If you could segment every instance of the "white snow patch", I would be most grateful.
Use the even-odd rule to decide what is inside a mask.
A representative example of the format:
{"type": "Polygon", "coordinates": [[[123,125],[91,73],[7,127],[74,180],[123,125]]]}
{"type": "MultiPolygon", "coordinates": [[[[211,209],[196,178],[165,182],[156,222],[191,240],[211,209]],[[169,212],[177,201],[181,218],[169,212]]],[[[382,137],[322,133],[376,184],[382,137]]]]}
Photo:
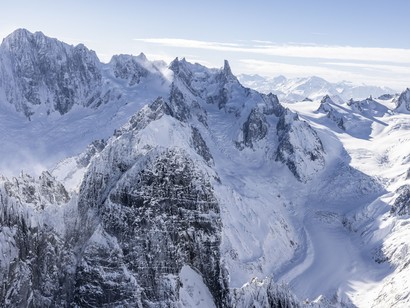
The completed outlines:
{"type": "Polygon", "coordinates": [[[179,291],[180,303],[180,307],[188,308],[201,307],[210,307],[208,308],[216,307],[211,294],[208,288],[204,282],[202,276],[188,265],[184,265],[181,270],[179,276],[181,284],[179,291]]]}

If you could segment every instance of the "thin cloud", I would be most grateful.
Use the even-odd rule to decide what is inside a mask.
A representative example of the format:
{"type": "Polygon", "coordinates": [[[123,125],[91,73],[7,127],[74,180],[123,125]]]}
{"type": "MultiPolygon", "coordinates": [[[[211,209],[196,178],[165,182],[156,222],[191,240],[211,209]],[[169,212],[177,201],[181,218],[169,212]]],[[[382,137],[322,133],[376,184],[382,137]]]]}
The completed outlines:
{"type": "MultiPolygon", "coordinates": [[[[243,59],[239,61],[243,70],[247,73],[255,72],[256,71],[263,75],[271,76],[275,76],[281,74],[291,77],[297,77],[314,76],[312,75],[321,76],[331,76],[334,81],[343,79],[340,71],[333,69],[319,66],[307,65],[300,65],[284,63],[280,62],[266,61],[254,59],[243,59]]],[[[349,73],[349,77],[357,77],[353,74],[349,73]]]]}
{"type": "Polygon", "coordinates": [[[252,41],[248,44],[225,43],[185,39],[165,38],[149,38],[145,39],[134,39],[138,41],[172,47],[201,49],[245,53],[250,53],[268,56],[293,57],[315,59],[328,59],[350,61],[369,61],[389,63],[395,63],[410,64],[410,49],[386,48],[361,47],[343,46],[333,46],[297,44],[270,44],[266,41],[262,42],[252,41]]]}
{"type": "Polygon", "coordinates": [[[359,68],[371,71],[386,72],[397,74],[401,74],[410,75],[410,66],[394,65],[377,64],[363,63],[341,62],[325,62],[322,64],[327,65],[344,67],[359,68]]]}
{"type": "Polygon", "coordinates": [[[147,43],[157,44],[166,46],[171,47],[192,48],[199,49],[206,49],[226,51],[232,51],[236,50],[240,51],[242,48],[240,44],[232,43],[227,43],[215,42],[195,40],[184,39],[166,38],[148,38],[146,39],[134,39],[135,41],[139,41],[147,43]]]}
{"type": "Polygon", "coordinates": [[[261,40],[252,40],[250,41],[254,43],[261,44],[270,45],[275,44],[275,43],[271,41],[261,40]]]}
{"type": "MultiPolygon", "coordinates": [[[[406,49],[382,48],[359,47],[343,46],[310,46],[288,45],[272,45],[270,46],[266,46],[261,50],[267,55],[271,55],[289,57],[310,58],[344,60],[366,61],[395,63],[403,63],[410,64],[410,50],[406,49]]],[[[259,48],[264,46],[255,46],[259,48]]]]}
{"type": "Polygon", "coordinates": [[[350,80],[356,83],[362,83],[386,86],[400,90],[409,86],[410,78],[410,49],[333,46],[294,43],[278,44],[267,41],[243,41],[234,44],[209,41],[167,38],[135,39],[143,43],[159,45],[166,47],[180,48],[184,54],[196,54],[191,50],[216,51],[216,53],[198,53],[203,64],[207,65],[206,61],[214,61],[221,57],[223,53],[228,53],[231,65],[237,73],[264,74],[270,76],[275,76],[281,74],[292,77],[297,77],[317,75],[332,81],[350,80]],[[218,52],[222,53],[218,56],[214,56],[218,52]]]}

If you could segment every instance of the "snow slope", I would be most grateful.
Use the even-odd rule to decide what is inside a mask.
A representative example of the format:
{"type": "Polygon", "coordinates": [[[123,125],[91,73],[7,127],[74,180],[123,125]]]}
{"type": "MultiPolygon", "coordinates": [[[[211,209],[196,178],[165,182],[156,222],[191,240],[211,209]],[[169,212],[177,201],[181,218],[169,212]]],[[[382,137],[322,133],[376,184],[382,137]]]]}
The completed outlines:
{"type": "Polygon", "coordinates": [[[114,57],[109,64],[101,63],[93,51],[89,51],[84,45],[71,46],[47,37],[39,32],[33,34],[21,28],[6,38],[0,46],[0,132],[2,139],[0,170],[2,174],[10,175],[17,174],[21,171],[37,174],[66,157],[79,154],[88,144],[97,139],[106,139],[132,115],[144,105],[169,92],[170,71],[162,66],[151,62],[142,54],[138,56],[120,55],[114,57]],[[63,97],[67,90],[70,94],[67,99],[63,97]]]}
{"type": "Polygon", "coordinates": [[[345,101],[351,98],[358,99],[363,99],[370,96],[378,97],[385,94],[393,94],[397,91],[386,87],[380,87],[362,84],[360,85],[345,81],[334,83],[329,82],[321,78],[316,76],[300,78],[288,78],[281,76],[270,78],[257,75],[239,75],[238,78],[244,85],[263,93],[269,93],[271,92],[277,95],[281,101],[290,102],[301,101],[305,99],[317,100],[326,95],[333,97],[338,97],[345,101]]]}
{"type": "MultiPolygon", "coordinates": [[[[226,60],[221,69],[211,69],[176,58],[167,68],[148,61],[142,53],[139,57],[115,56],[109,64],[96,64],[101,76],[99,88],[111,98],[99,105],[74,104],[63,113],[56,109],[48,114],[42,108],[51,104],[30,105],[30,101],[18,101],[34,113],[29,116],[10,102],[7,91],[0,92],[1,172],[15,175],[18,167],[34,172],[57,165],[38,179],[25,175],[0,181],[0,235],[2,303],[29,304],[46,306],[75,304],[93,306],[114,305],[189,307],[307,306],[316,307],[407,307],[409,303],[409,246],[410,192],[409,115],[407,111],[408,89],[400,96],[381,99],[359,98],[344,102],[323,79],[295,80],[291,86],[283,77],[276,79],[293,98],[293,103],[281,103],[275,95],[265,95],[243,86],[233,74],[226,60]],[[303,100],[308,92],[312,100],[303,100]]],[[[51,89],[43,82],[38,93],[51,89]]],[[[69,51],[72,47],[51,41],[69,51]]],[[[35,40],[48,41],[36,33],[35,40]]]]}
{"type": "Polygon", "coordinates": [[[409,182],[408,172],[409,166],[408,138],[409,134],[408,117],[407,113],[395,112],[395,104],[393,100],[367,100],[340,105],[332,102],[332,108],[343,114],[347,129],[341,130],[335,126],[328,114],[319,112],[320,102],[299,102],[288,106],[294,110],[321,130],[333,129],[335,137],[340,141],[349,155],[350,165],[362,173],[370,176],[383,186],[384,192],[372,196],[368,194],[364,200],[349,201],[344,197],[334,204],[323,206],[322,202],[313,200],[307,202],[313,206],[313,212],[305,215],[305,226],[312,246],[303,265],[282,278],[289,283],[300,297],[316,298],[323,289],[323,281],[340,299],[360,307],[383,307],[390,306],[405,307],[409,305],[408,272],[407,266],[408,257],[402,254],[408,249],[409,215],[395,215],[391,208],[400,193],[396,190],[409,182]]]}

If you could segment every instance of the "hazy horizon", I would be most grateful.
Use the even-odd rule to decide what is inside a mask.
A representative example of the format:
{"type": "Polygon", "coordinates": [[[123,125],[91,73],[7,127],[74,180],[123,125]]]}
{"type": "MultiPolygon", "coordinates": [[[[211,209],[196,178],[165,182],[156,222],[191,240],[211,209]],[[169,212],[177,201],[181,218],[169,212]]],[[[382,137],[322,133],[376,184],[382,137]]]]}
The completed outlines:
{"type": "Polygon", "coordinates": [[[257,1],[250,3],[208,1],[204,3],[187,3],[181,0],[172,2],[158,1],[154,3],[129,1],[118,3],[107,1],[81,1],[60,2],[50,1],[32,2],[24,0],[7,4],[0,13],[0,37],[4,37],[19,28],[25,28],[32,32],[40,31],[49,36],[71,44],[82,43],[96,52],[101,61],[106,62],[115,54],[138,54],[142,52],[151,60],[163,60],[169,62],[176,57],[184,57],[189,61],[199,63],[209,67],[222,67],[224,59],[228,59],[235,74],[256,74],[272,77],[280,75],[291,77],[319,76],[331,82],[346,80],[356,83],[391,87],[400,90],[410,86],[410,42],[406,39],[408,30],[406,13],[410,7],[410,2],[403,0],[380,2],[365,0],[360,2],[351,0],[338,3],[321,0],[310,2],[296,0],[287,2],[269,1],[257,1]]]}

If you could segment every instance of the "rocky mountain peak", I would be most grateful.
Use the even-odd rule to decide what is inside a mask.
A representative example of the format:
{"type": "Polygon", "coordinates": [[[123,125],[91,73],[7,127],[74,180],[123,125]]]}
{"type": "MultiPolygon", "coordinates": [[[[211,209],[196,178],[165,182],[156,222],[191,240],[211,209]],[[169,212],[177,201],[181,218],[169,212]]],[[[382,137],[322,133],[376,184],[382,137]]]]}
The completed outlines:
{"type": "Polygon", "coordinates": [[[228,60],[224,60],[224,64],[223,69],[224,74],[228,77],[229,76],[233,76],[233,74],[231,70],[230,64],[229,64],[228,60]]]}
{"type": "Polygon", "coordinates": [[[48,205],[60,205],[68,202],[69,196],[63,185],[56,180],[49,172],[45,171],[37,179],[29,175],[22,173],[19,177],[15,177],[10,180],[5,180],[4,185],[5,190],[8,196],[25,203],[31,204],[38,210],[43,209],[48,205]]]}
{"type": "Polygon", "coordinates": [[[335,122],[338,127],[343,130],[345,130],[345,124],[347,121],[344,115],[342,114],[333,107],[335,104],[329,95],[325,95],[322,99],[319,107],[317,111],[318,112],[326,114],[326,116],[334,122],[335,122]]]}
{"type": "Polygon", "coordinates": [[[229,63],[228,60],[224,60],[224,65],[221,71],[220,75],[221,77],[219,78],[224,84],[229,83],[239,83],[237,77],[233,74],[229,63]]]}
{"type": "Polygon", "coordinates": [[[331,99],[329,95],[325,95],[322,99],[320,103],[323,104],[327,103],[328,104],[334,104],[333,100],[331,99]]]}
{"type": "Polygon", "coordinates": [[[189,64],[184,57],[181,61],[177,56],[171,63],[170,62],[169,68],[174,74],[174,79],[178,79],[183,82],[186,86],[190,87],[193,75],[193,69],[194,64],[189,64]]]}
{"type": "Polygon", "coordinates": [[[401,93],[399,97],[396,101],[396,111],[406,113],[410,113],[410,89],[408,88],[403,92],[401,93]]]}
{"type": "Polygon", "coordinates": [[[177,57],[170,63],[169,68],[169,69],[173,71],[175,73],[173,74],[178,74],[182,70],[186,72],[189,70],[190,70],[190,66],[196,65],[188,62],[184,56],[181,60],[177,57]]]}
{"type": "Polygon", "coordinates": [[[148,61],[147,57],[146,56],[142,51],[137,57],[138,58],[142,60],[143,61],[148,61]]]}
{"type": "MultiPolygon", "coordinates": [[[[109,64],[100,64],[94,53],[82,45],[72,46],[20,29],[16,34],[26,45],[27,49],[0,49],[0,92],[1,102],[18,106],[28,115],[44,116],[15,129],[22,135],[26,127],[39,129],[22,139],[60,140],[52,146],[63,148],[81,143],[76,149],[84,153],[64,159],[51,173],[45,172],[38,176],[23,175],[10,179],[0,177],[0,306],[13,307],[231,307],[328,307],[357,305],[348,298],[367,298],[367,286],[356,293],[347,294],[345,286],[358,279],[389,279],[376,287],[389,285],[394,264],[390,263],[386,272],[369,258],[376,251],[383,263],[390,259],[388,250],[395,252],[399,265],[404,269],[408,264],[407,233],[396,237],[403,249],[383,241],[397,230],[407,231],[410,208],[409,172],[403,173],[410,160],[406,146],[407,130],[408,119],[407,114],[382,113],[391,102],[379,102],[370,98],[352,102],[352,109],[326,90],[310,102],[282,105],[275,94],[263,94],[239,84],[226,59],[222,68],[210,68],[176,58],[168,67],[175,76],[163,82],[167,67],[148,60],[144,54],[114,56],[109,64]],[[393,194],[385,195],[378,182],[387,183],[396,189],[402,179],[406,183],[393,194]],[[367,174],[373,163],[378,167],[383,165],[385,178],[380,179],[367,174]],[[347,140],[361,146],[357,152],[342,144],[347,140]],[[41,108],[63,114],[48,117],[41,108]],[[362,123],[374,127],[366,137],[362,123]],[[392,143],[376,152],[371,151],[384,142],[392,143]],[[382,143],[368,146],[382,133],[382,143]],[[307,300],[303,303],[293,296],[291,290],[307,300]],[[399,168],[399,178],[389,177],[399,168]],[[362,159],[370,163],[370,167],[359,164],[362,159]],[[353,108],[357,105],[363,113],[359,115],[353,108]],[[49,139],[41,139],[43,131],[49,135],[49,139]],[[330,277],[325,285],[321,277],[330,277]],[[84,144],[95,139],[86,149],[84,144]]],[[[323,80],[312,78],[293,83],[304,98],[311,84],[320,84],[323,80]]],[[[0,130],[6,139],[16,121],[1,113],[0,130]]],[[[386,292],[406,296],[405,292],[380,288],[382,301],[386,292]]],[[[400,101],[409,102],[410,92],[408,88],[400,101]]],[[[50,146],[45,151],[48,156],[54,147],[50,146]]]]}
{"type": "Polygon", "coordinates": [[[3,40],[0,51],[0,65],[2,69],[0,75],[1,92],[3,92],[7,102],[14,105],[17,111],[23,112],[26,117],[30,118],[39,111],[48,114],[56,111],[62,115],[66,113],[76,104],[85,106],[98,105],[100,100],[102,80],[101,64],[94,51],[90,51],[82,43],[74,47],[47,36],[40,32],[32,33],[24,29],[19,29],[3,40]]]}
{"type": "Polygon", "coordinates": [[[395,214],[401,216],[410,214],[410,186],[409,184],[399,187],[395,192],[397,196],[390,210],[390,213],[395,214]]]}
{"type": "Polygon", "coordinates": [[[157,67],[147,59],[145,55],[142,53],[137,56],[127,55],[122,54],[113,56],[109,64],[113,68],[114,76],[119,79],[128,80],[128,85],[133,86],[139,84],[150,76],[154,75],[160,79],[163,77],[157,67]]]}
{"type": "Polygon", "coordinates": [[[175,73],[179,72],[178,71],[179,65],[179,59],[177,56],[169,65],[169,69],[173,71],[175,73]]]}
{"type": "MultiPolygon", "coordinates": [[[[7,46],[14,46],[18,44],[24,44],[30,41],[34,36],[35,35],[26,29],[21,28],[16,30],[7,36],[3,39],[2,45],[7,46]]],[[[41,35],[45,36],[40,32],[36,32],[37,35],[41,35]]]]}
{"type": "MultiPolygon", "coordinates": [[[[4,49],[9,51],[12,55],[17,56],[22,53],[28,53],[46,51],[46,49],[55,49],[60,50],[63,46],[68,47],[68,45],[59,41],[56,39],[48,37],[41,32],[37,32],[33,33],[25,29],[18,29],[3,39],[1,46],[4,49]]],[[[48,50],[49,52],[52,50],[48,50]]]]}
{"type": "Polygon", "coordinates": [[[273,81],[278,84],[283,83],[287,81],[287,78],[285,76],[281,75],[275,77],[274,76],[273,81]]]}
{"type": "Polygon", "coordinates": [[[299,181],[306,182],[312,178],[314,174],[321,170],[325,167],[325,153],[321,139],[318,136],[316,132],[307,122],[300,120],[298,114],[293,112],[289,109],[285,109],[277,124],[277,132],[279,143],[276,153],[276,160],[284,163],[299,181]]]}

